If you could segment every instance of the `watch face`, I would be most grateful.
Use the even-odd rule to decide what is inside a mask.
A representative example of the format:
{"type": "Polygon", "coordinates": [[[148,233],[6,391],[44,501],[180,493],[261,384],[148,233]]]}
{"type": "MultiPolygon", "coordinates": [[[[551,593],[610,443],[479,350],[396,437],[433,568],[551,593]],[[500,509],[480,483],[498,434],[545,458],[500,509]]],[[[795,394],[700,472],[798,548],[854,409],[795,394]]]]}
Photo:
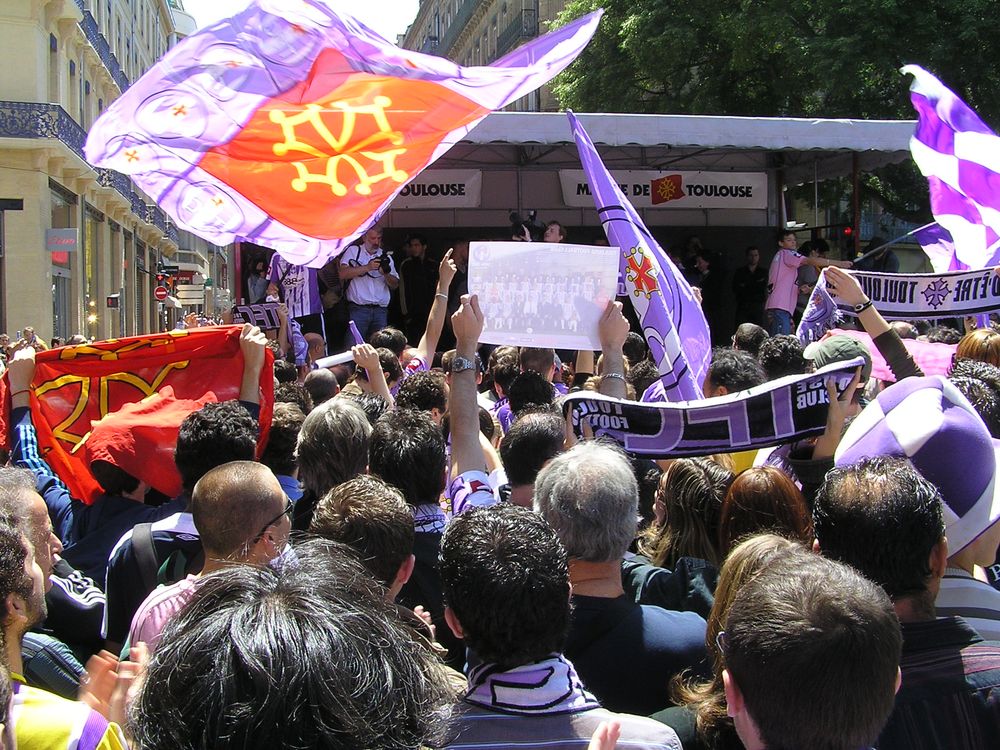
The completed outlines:
{"type": "Polygon", "coordinates": [[[452,363],[452,373],[475,369],[475,365],[473,361],[462,357],[456,357],[452,363]]]}

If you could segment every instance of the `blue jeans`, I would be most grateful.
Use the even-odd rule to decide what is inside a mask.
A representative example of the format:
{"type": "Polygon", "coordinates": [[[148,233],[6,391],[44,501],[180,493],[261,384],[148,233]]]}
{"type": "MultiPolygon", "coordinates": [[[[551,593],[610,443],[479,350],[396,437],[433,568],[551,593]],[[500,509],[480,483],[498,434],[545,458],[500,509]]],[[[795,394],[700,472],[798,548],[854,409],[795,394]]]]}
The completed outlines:
{"type": "MultiPolygon", "coordinates": [[[[359,305],[348,301],[349,317],[355,324],[363,338],[368,341],[373,333],[387,326],[388,307],[372,305],[359,305]]],[[[345,341],[347,349],[355,343],[348,330],[345,341]]]]}
{"type": "Polygon", "coordinates": [[[765,312],[765,321],[768,334],[772,336],[779,335],[786,335],[792,333],[792,318],[790,313],[781,309],[767,309],[765,312]]]}

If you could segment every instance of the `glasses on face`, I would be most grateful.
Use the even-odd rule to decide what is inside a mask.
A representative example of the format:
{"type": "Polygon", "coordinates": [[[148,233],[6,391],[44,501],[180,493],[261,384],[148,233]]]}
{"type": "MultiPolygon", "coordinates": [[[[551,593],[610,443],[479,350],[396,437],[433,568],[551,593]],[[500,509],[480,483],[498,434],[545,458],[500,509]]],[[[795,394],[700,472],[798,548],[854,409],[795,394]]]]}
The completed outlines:
{"type": "Polygon", "coordinates": [[[264,536],[268,529],[279,522],[286,515],[290,516],[294,508],[291,500],[286,497],[286,505],[283,511],[278,515],[263,526],[257,535],[253,538],[253,543],[257,542],[264,536]]]}

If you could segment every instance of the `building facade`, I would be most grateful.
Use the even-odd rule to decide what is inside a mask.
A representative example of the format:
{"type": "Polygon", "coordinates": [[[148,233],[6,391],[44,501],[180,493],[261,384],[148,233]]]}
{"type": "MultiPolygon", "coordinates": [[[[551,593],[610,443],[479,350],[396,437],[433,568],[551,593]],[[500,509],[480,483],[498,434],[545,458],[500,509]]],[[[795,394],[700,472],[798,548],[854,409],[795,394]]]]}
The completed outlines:
{"type": "MultiPolygon", "coordinates": [[[[508,53],[521,44],[545,32],[565,5],[565,0],[421,0],[417,15],[401,41],[403,47],[441,56],[465,66],[486,65],[508,53]]],[[[548,85],[509,105],[506,109],[512,111],[557,111],[558,104],[548,85]]]]}
{"type": "Polygon", "coordinates": [[[215,291],[198,299],[192,288],[180,290],[211,278],[210,287],[226,293],[230,283],[211,274],[228,269],[224,250],[176,229],[165,214],[124,175],[88,165],[83,152],[87,131],[99,115],[178,40],[195,31],[195,20],[184,11],[181,0],[4,0],[0,5],[0,46],[8,63],[0,69],[0,328],[11,335],[29,325],[45,338],[80,333],[97,339],[152,332],[171,324],[185,306],[197,310],[214,307],[215,291]],[[176,265],[181,272],[169,279],[171,295],[163,304],[154,299],[157,268],[163,264],[176,265]]]}

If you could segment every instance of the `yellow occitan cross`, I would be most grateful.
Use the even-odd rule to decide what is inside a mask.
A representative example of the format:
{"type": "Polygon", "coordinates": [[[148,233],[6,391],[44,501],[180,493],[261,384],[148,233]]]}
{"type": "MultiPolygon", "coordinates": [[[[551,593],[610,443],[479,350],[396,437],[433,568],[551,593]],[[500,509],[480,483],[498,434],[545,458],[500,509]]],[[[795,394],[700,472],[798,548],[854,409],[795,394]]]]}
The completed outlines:
{"type": "Polygon", "coordinates": [[[305,163],[300,161],[291,162],[299,175],[291,180],[291,187],[298,192],[304,192],[310,183],[328,184],[335,196],[343,197],[349,190],[338,177],[339,166],[344,163],[353,171],[357,179],[354,189],[359,195],[368,195],[372,192],[371,185],[386,179],[401,183],[408,179],[408,173],[395,165],[396,158],[405,153],[403,134],[392,129],[385,109],[393,103],[388,96],[376,96],[370,105],[357,105],[341,100],[330,101],[324,104],[308,103],[302,111],[292,115],[276,110],[270,111],[270,120],[281,127],[284,142],[273,144],[273,152],[280,157],[296,151],[318,159],[326,159],[326,170],[320,173],[310,172],[305,163]],[[309,124],[330,149],[328,153],[298,139],[295,127],[309,124]],[[355,131],[358,114],[373,117],[377,131],[356,143],[351,143],[355,131]],[[322,113],[337,109],[344,115],[339,137],[332,133],[322,118],[322,113]],[[370,174],[358,157],[381,164],[382,172],[370,174]],[[397,147],[379,151],[371,149],[381,142],[397,147]],[[351,153],[344,153],[349,147],[351,153]]]}
{"type": "Polygon", "coordinates": [[[676,191],[675,184],[671,181],[664,181],[657,187],[661,198],[668,199],[673,198],[676,191]]]}

